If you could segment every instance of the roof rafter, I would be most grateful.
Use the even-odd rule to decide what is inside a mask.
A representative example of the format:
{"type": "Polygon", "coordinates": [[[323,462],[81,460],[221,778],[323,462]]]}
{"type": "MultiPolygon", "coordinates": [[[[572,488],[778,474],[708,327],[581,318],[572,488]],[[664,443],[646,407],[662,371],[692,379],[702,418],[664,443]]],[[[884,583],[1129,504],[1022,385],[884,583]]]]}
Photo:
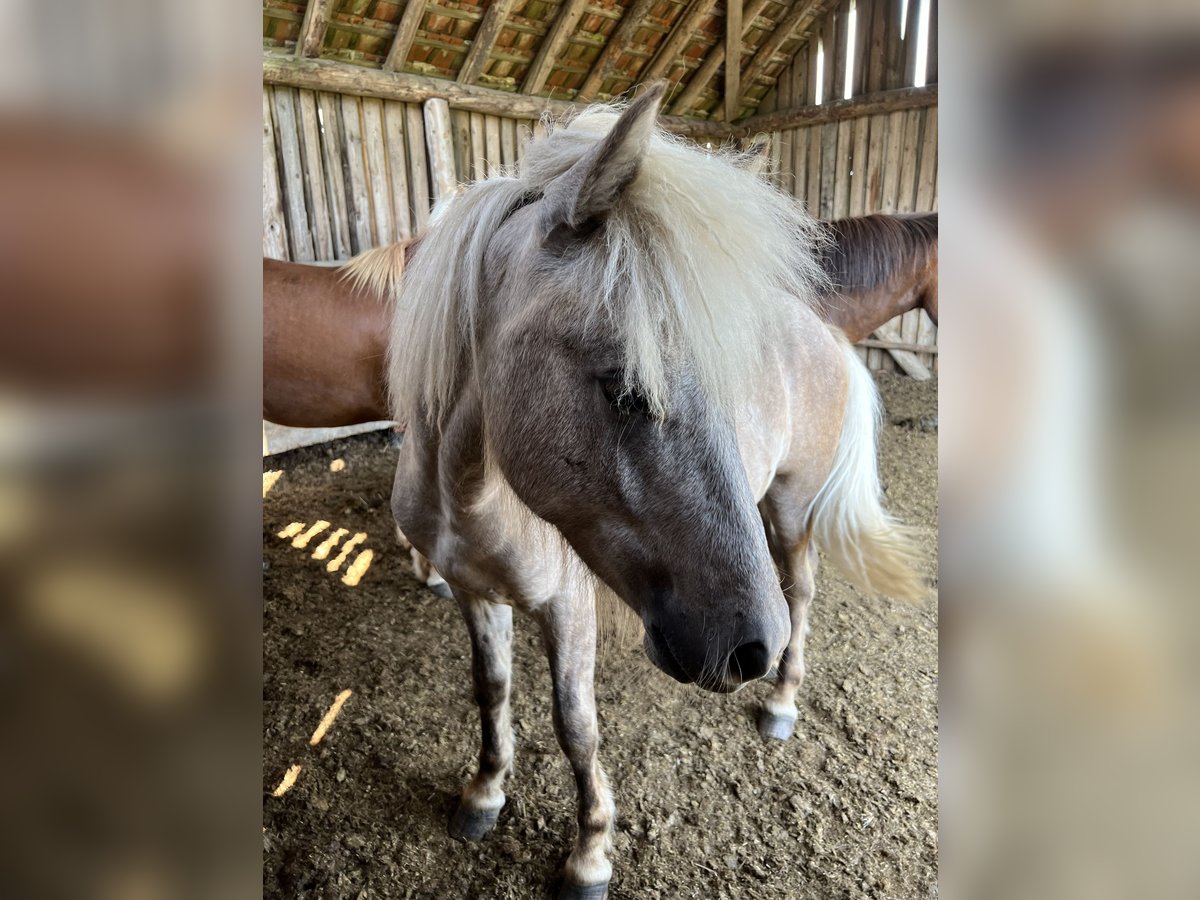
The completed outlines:
{"type": "Polygon", "coordinates": [[[611,74],[620,56],[630,48],[638,31],[643,25],[651,9],[657,4],[660,0],[636,0],[624,15],[610,37],[600,55],[593,64],[591,71],[579,89],[575,98],[581,102],[590,102],[611,74]]]}
{"type": "Polygon", "coordinates": [[[333,4],[333,0],[311,0],[306,8],[299,35],[296,45],[296,56],[301,57],[314,57],[319,56],[329,23],[329,17],[333,4]]]}
{"type": "Polygon", "coordinates": [[[457,77],[458,82],[466,84],[474,84],[482,74],[515,0],[493,0],[474,35],[469,52],[457,77]]]}
{"type": "Polygon", "coordinates": [[[726,58],[734,60],[734,64],[725,68],[724,93],[725,121],[733,121],[741,109],[737,106],[740,95],[740,66],[743,28],[742,23],[743,13],[742,0],[726,0],[725,44],[726,50],[726,58]]]}
{"type": "Polygon", "coordinates": [[[638,75],[638,81],[645,83],[652,82],[662,77],[676,61],[692,38],[701,21],[710,14],[717,0],[693,0],[689,6],[679,18],[651,61],[638,75]]]}
{"type": "Polygon", "coordinates": [[[425,11],[425,0],[408,0],[399,23],[396,35],[381,69],[388,72],[402,70],[405,65],[418,29],[425,11]]]}
{"type": "MultiPolygon", "coordinates": [[[[712,80],[717,70],[726,59],[726,44],[719,41],[709,52],[671,107],[671,114],[676,115],[685,115],[712,80]]],[[[742,34],[743,40],[755,21],[771,0],[750,0],[744,10],[742,34]]]]}
{"type": "Polygon", "coordinates": [[[589,0],[564,0],[557,16],[538,50],[522,84],[521,91],[526,94],[535,95],[541,92],[557,58],[566,42],[574,31],[576,26],[589,0]]]}
{"type": "Polygon", "coordinates": [[[742,89],[737,105],[745,106],[746,92],[761,72],[771,61],[782,45],[799,30],[808,28],[814,21],[835,6],[838,0],[812,0],[806,3],[798,3],[786,17],[782,19],[771,34],[758,49],[741,74],[742,89]]]}

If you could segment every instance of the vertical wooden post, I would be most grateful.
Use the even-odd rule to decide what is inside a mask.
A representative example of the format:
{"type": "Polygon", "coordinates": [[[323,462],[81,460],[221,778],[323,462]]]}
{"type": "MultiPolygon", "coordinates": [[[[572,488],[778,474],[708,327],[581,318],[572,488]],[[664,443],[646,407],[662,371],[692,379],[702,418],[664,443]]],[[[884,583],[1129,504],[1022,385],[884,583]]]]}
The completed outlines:
{"type": "Polygon", "coordinates": [[[457,189],[457,179],[455,173],[454,149],[451,134],[451,123],[449,107],[446,99],[434,98],[426,101],[423,108],[428,156],[431,171],[435,202],[440,202],[454,193],[457,189]]]}
{"type": "Polygon", "coordinates": [[[742,38],[742,0],[727,0],[725,44],[725,58],[727,62],[725,66],[724,93],[725,122],[734,122],[739,116],[741,42],[742,38]]]}

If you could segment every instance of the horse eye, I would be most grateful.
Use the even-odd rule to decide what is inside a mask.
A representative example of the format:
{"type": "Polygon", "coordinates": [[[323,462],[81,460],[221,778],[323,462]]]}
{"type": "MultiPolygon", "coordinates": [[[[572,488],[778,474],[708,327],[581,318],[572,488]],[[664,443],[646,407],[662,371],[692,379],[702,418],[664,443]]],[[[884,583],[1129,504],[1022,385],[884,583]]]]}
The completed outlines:
{"type": "Polygon", "coordinates": [[[636,388],[626,388],[622,372],[610,372],[602,375],[598,378],[604,398],[616,409],[623,414],[637,413],[645,415],[649,413],[649,405],[644,396],[636,388]]]}

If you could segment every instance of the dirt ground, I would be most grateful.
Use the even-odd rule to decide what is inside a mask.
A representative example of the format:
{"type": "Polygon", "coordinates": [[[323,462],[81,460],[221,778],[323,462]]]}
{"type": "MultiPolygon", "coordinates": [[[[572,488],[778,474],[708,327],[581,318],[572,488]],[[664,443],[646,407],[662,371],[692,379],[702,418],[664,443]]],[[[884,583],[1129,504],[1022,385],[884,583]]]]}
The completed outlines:
{"type": "MultiPolygon", "coordinates": [[[[468,639],[456,607],[419,585],[395,539],[388,504],[395,455],[384,435],[373,434],[264,459],[264,471],[282,471],[264,499],[264,896],[274,898],[547,898],[574,834],[574,785],[552,732],[548,670],[530,621],[517,617],[513,684],[517,758],[498,828],[480,845],[457,844],[446,835],[447,819],[477,754],[478,722],[471,696],[468,639]],[[346,688],[353,692],[323,740],[311,747],[309,738],[336,696],[346,688]],[[277,534],[296,522],[308,528],[319,521],[331,523],[300,549],[277,534]],[[339,527],[348,531],[323,562],[312,555],[339,527]],[[280,797],[272,796],[287,769],[302,766],[293,787],[280,797]],[[339,561],[339,548],[359,532],[367,536],[339,561]],[[366,566],[357,585],[344,583],[349,570],[366,566]]],[[[602,754],[618,805],[611,898],[924,898],[937,896],[937,385],[881,375],[886,411],[880,466],[892,509],[917,531],[932,592],[917,606],[863,598],[824,565],[818,574],[797,733],[788,744],[762,742],[754,726],[755,706],[768,692],[765,683],[722,697],[679,685],[653,668],[639,649],[603,648],[597,681],[602,754]]]]}

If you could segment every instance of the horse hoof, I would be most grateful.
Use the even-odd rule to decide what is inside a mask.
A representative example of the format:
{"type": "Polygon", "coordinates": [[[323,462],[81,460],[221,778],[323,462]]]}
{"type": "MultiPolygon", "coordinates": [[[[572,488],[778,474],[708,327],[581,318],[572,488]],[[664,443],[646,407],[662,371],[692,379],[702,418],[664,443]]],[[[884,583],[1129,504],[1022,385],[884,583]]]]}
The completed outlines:
{"type": "Polygon", "coordinates": [[[587,885],[576,884],[568,880],[564,880],[557,894],[557,900],[606,900],[608,893],[609,882],[587,885]]]}
{"type": "Polygon", "coordinates": [[[501,809],[489,810],[473,810],[459,802],[451,818],[448,828],[449,835],[454,839],[461,842],[473,842],[481,840],[495,827],[501,809]]]}
{"type": "Polygon", "coordinates": [[[446,582],[442,581],[435,584],[427,585],[434,594],[444,599],[453,600],[454,598],[450,588],[446,582]]]}
{"type": "Polygon", "coordinates": [[[776,715],[763,708],[759,713],[758,727],[760,735],[764,740],[771,740],[788,741],[794,733],[796,718],[776,715]]]}

